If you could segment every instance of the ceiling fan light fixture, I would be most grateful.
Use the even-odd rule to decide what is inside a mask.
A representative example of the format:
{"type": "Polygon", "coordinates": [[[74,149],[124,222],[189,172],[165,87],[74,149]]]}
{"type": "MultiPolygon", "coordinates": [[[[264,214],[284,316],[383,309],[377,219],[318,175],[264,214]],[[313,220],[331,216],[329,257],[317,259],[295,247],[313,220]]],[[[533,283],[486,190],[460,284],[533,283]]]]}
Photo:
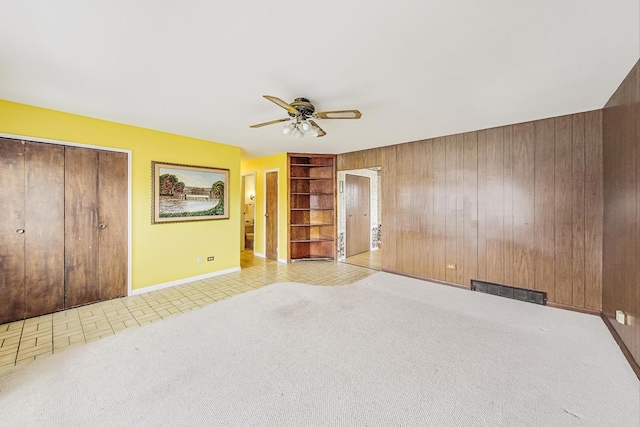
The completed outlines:
{"type": "Polygon", "coordinates": [[[302,138],[304,135],[304,133],[296,127],[291,133],[293,137],[298,138],[302,138]]]}
{"type": "Polygon", "coordinates": [[[291,123],[289,123],[285,125],[284,124],[283,133],[286,135],[290,134],[294,129],[294,125],[291,123]]]}
{"type": "Polygon", "coordinates": [[[274,96],[264,95],[263,97],[288,111],[289,118],[278,119],[267,122],[251,125],[250,128],[257,128],[277,123],[286,122],[282,132],[286,135],[291,135],[296,138],[301,138],[308,134],[314,137],[324,137],[326,133],[313,119],[358,119],[363,115],[357,110],[341,110],[317,112],[314,105],[306,98],[297,98],[290,104],[274,96]]]}

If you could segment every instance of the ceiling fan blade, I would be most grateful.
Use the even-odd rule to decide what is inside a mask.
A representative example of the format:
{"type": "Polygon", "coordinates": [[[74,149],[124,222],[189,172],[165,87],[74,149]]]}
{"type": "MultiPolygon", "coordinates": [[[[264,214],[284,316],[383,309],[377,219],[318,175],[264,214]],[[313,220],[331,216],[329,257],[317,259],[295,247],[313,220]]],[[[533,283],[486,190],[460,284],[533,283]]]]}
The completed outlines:
{"type": "Polygon", "coordinates": [[[268,122],[257,124],[251,125],[250,128],[257,128],[269,125],[287,121],[291,120],[291,118],[283,118],[285,119],[281,119],[273,120],[268,122]]]}
{"type": "Polygon", "coordinates": [[[263,97],[271,101],[277,105],[285,109],[291,114],[296,115],[300,115],[301,113],[295,108],[289,104],[279,98],[273,96],[267,95],[263,95],[263,97]]]}
{"type": "Polygon", "coordinates": [[[359,110],[339,110],[337,111],[333,111],[317,112],[313,113],[313,117],[319,119],[360,119],[362,115],[359,110]]]}
{"type": "Polygon", "coordinates": [[[318,134],[317,137],[322,137],[326,135],[326,133],[323,129],[319,127],[315,121],[311,120],[309,120],[310,124],[318,130],[318,134]]]}

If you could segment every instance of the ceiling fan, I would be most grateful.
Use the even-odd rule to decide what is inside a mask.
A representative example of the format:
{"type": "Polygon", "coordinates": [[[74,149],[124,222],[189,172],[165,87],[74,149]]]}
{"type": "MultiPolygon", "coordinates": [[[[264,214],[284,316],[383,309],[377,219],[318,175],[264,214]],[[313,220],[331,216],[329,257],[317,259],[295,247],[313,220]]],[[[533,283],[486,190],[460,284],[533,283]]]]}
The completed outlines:
{"type": "Polygon", "coordinates": [[[302,137],[309,134],[315,137],[321,137],[326,135],[325,131],[321,129],[313,119],[358,119],[363,115],[357,110],[344,110],[316,112],[313,104],[306,98],[297,98],[290,104],[274,96],[264,95],[263,97],[271,101],[277,105],[287,110],[290,117],[253,125],[249,128],[257,128],[268,125],[284,122],[289,122],[283,129],[284,134],[290,134],[296,137],[302,137]]]}

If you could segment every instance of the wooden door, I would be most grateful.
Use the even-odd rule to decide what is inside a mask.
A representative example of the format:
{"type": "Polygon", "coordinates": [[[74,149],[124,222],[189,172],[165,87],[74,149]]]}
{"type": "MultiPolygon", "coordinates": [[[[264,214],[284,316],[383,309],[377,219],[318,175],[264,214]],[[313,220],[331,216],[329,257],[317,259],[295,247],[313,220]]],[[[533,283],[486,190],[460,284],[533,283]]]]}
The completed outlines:
{"type": "Polygon", "coordinates": [[[3,219],[0,223],[0,296],[0,324],[57,311],[70,307],[125,295],[127,291],[127,154],[0,138],[0,198],[3,204],[3,219]]]}
{"type": "Polygon", "coordinates": [[[0,304],[0,324],[23,318],[25,313],[26,306],[25,293],[25,279],[24,264],[25,260],[24,247],[24,231],[25,227],[24,214],[25,181],[24,176],[24,143],[16,140],[0,139],[0,200],[2,200],[2,221],[0,221],[0,260],[2,261],[0,269],[0,293],[2,300],[0,304]]]}
{"type": "Polygon", "coordinates": [[[63,262],[64,244],[63,236],[64,164],[64,147],[55,145],[35,143],[9,139],[0,139],[0,199],[3,205],[3,219],[0,223],[0,293],[2,300],[0,307],[0,324],[61,310],[64,306],[64,266],[63,262]]]}
{"type": "Polygon", "coordinates": [[[98,271],[99,301],[127,295],[127,280],[128,274],[127,263],[128,259],[127,230],[127,189],[128,163],[127,154],[115,152],[100,151],[98,157],[99,166],[98,185],[99,196],[98,217],[99,250],[98,271]]]}
{"type": "Polygon", "coordinates": [[[98,251],[99,247],[97,210],[98,206],[98,150],[73,147],[67,147],[65,154],[65,190],[66,194],[65,203],[65,245],[66,307],[73,307],[99,300],[98,285],[98,251]]]}
{"type": "Polygon", "coordinates": [[[66,147],[65,188],[66,193],[65,204],[65,258],[66,280],[66,307],[72,307],[125,295],[127,291],[127,158],[125,154],[73,147],[66,147]]]}
{"type": "Polygon", "coordinates": [[[266,258],[270,259],[277,260],[278,226],[277,220],[278,216],[278,172],[268,172],[266,175],[266,211],[265,215],[266,219],[265,242],[265,246],[266,258]]]}
{"type": "Polygon", "coordinates": [[[26,185],[25,200],[25,292],[26,306],[25,317],[28,318],[64,309],[64,146],[31,142],[25,142],[25,181],[26,185]]]}
{"type": "Polygon", "coordinates": [[[346,174],[345,178],[346,196],[346,257],[365,252],[370,251],[370,181],[369,177],[346,174]]]}

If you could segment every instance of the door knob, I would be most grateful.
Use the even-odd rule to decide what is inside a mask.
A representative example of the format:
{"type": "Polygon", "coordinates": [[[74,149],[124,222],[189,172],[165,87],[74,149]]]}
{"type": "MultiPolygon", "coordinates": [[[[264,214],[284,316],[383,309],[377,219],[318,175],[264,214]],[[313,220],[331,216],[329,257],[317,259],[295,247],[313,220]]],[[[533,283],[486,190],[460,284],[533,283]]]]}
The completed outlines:
{"type": "Polygon", "coordinates": [[[16,229],[16,233],[20,234],[24,234],[25,232],[25,230],[21,228],[17,228],[19,229],[16,229]]]}
{"type": "Polygon", "coordinates": [[[108,228],[106,227],[108,226],[104,223],[100,223],[102,224],[99,224],[99,228],[102,229],[108,228]]]}

